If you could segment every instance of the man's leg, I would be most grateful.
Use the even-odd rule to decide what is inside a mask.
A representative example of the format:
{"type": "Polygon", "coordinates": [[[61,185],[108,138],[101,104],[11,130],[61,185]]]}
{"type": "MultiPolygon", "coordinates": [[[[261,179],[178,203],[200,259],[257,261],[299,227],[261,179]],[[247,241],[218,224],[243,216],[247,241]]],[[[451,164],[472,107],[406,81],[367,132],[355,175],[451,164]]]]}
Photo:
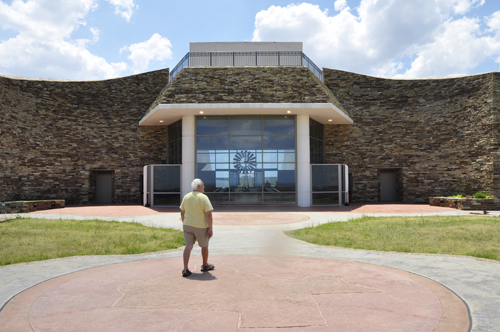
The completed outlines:
{"type": "Polygon", "coordinates": [[[188,270],[188,265],[190,257],[191,252],[193,248],[193,245],[188,246],[186,245],[184,250],[183,257],[184,266],[184,270],[188,270]]]}
{"type": "Polygon", "coordinates": [[[202,257],[203,261],[203,265],[206,266],[208,265],[208,258],[209,254],[208,245],[206,246],[201,248],[202,257]]]}

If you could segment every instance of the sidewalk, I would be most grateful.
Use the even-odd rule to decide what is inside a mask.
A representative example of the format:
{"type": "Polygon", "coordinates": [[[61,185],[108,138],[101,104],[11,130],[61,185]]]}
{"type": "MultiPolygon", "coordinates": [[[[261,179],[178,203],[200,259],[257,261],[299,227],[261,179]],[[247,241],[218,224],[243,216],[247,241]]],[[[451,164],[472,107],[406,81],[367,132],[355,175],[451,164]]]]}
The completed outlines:
{"type": "MultiPolygon", "coordinates": [[[[182,249],[144,255],[76,257],[0,267],[0,307],[0,326],[9,327],[13,331],[22,331],[30,325],[29,331],[61,331],[86,330],[148,331],[165,330],[235,331],[240,329],[266,331],[337,331],[345,330],[467,331],[469,309],[472,331],[500,331],[500,263],[472,258],[431,255],[388,253],[315,246],[285,237],[281,231],[333,221],[343,221],[363,215],[458,215],[467,213],[457,210],[419,205],[393,204],[370,205],[343,207],[338,210],[306,211],[297,208],[290,212],[250,211],[232,211],[214,212],[215,234],[210,246],[211,261],[217,269],[205,274],[199,272],[199,251],[195,248],[190,264],[194,273],[190,280],[180,277],[182,249]],[[181,289],[197,290],[206,296],[198,297],[181,289]],[[204,324],[211,317],[210,324],[204,324]]],[[[109,220],[132,221],[156,227],[181,228],[178,211],[166,212],[140,207],[101,207],[68,208],[28,214],[37,217],[85,219],[101,215],[109,220]]]]}

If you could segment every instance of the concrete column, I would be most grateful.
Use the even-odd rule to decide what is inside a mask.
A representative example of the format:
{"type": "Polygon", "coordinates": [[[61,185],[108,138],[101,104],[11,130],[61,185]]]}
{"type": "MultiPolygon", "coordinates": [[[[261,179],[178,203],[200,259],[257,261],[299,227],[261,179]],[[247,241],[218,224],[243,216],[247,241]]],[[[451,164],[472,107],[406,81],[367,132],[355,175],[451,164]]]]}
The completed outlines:
{"type": "Polygon", "coordinates": [[[195,131],[195,115],[187,115],[182,117],[182,155],[181,178],[181,200],[187,193],[191,192],[191,183],[195,176],[195,131]]]}
{"type": "Polygon", "coordinates": [[[307,207],[311,206],[311,182],[310,159],[310,144],[309,121],[309,115],[297,115],[297,192],[298,207],[307,207]]]}

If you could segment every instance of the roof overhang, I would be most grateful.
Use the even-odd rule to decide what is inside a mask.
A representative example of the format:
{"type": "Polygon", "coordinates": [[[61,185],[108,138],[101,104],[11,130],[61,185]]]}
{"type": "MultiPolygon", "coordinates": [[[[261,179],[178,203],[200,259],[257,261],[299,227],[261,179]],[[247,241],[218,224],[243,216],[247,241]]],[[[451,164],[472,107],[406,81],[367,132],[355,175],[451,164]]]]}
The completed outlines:
{"type": "Polygon", "coordinates": [[[139,126],[163,126],[168,125],[182,119],[183,115],[203,115],[207,116],[216,115],[292,115],[307,114],[310,118],[323,124],[344,124],[349,125],[353,124],[353,120],[346,114],[332,103],[208,103],[204,104],[160,104],[156,107],[140,120],[139,126]]]}

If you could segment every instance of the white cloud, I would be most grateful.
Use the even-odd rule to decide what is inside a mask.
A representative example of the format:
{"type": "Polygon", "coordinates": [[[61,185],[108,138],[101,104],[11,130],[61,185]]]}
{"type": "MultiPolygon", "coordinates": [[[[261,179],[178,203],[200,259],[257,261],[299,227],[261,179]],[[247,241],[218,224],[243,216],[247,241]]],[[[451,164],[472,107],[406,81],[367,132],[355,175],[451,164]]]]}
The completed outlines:
{"type": "Polygon", "coordinates": [[[411,68],[404,73],[401,77],[413,78],[416,77],[440,77],[452,75],[459,75],[466,74],[468,69],[474,68],[488,56],[491,52],[488,46],[488,39],[484,38],[478,37],[480,25],[477,19],[462,18],[454,21],[448,21],[444,23],[441,30],[433,42],[421,47],[417,57],[411,64],[411,68]]]}
{"type": "Polygon", "coordinates": [[[347,5],[347,1],[345,0],[336,0],[334,4],[334,7],[336,11],[341,11],[346,8],[350,9],[349,8],[347,5]]]}
{"type": "Polygon", "coordinates": [[[344,0],[337,0],[334,4],[336,11],[334,15],[316,5],[305,3],[285,7],[273,6],[256,14],[253,41],[303,41],[305,53],[319,65],[379,76],[430,77],[433,71],[427,68],[434,67],[434,74],[443,76],[467,72],[489,57],[499,55],[500,29],[500,14],[495,14],[487,21],[491,36],[484,37],[478,20],[462,16],[473,8],[484,4],[484,0],[431,0],[409,1],[377,0],[362,0],[356,10],[351,10],[344,0]]]}
{"type": "Polygon", "coordinates": [[[129,51],[130,55],[127,57],[133,62],[134,72],[137,73],[145,71],[148,66],[150,61],[156,60],[160,61],[170,59],[172,58],[171,43],[169,40],[156,33],[155,32],[149,40],[123,47],[119,52],[129,51]]]}
{"type": "Polygon", "coordinates": [[[436,2],[441,12],[448,13],[451,9],[451,13],[461,15],[465,14],[475,7],[482,6],[485,2],[485,0],[437,0],[436,2]]]}
{"type": "Polygon", "coordinates": [[[113,5],[115,6],[115,14],[122,16],[128,23],[130,20],[134,9],[139,9],[138,5],[134,4],[134,0],[106,0],[108,1],[113,5]]]}
{"type": "Polygon", "coordinates": [[[99,39],[99,35],[100,33],[99,29],[95,28],[90,28],[90,30],[93,36],[93,41],[94,43],[98,41],[99,39]]]}
{"type": "MultiPolygon", "coordinates": [[[[86,25],[84,18],[89,12],[97,7],[96,0],[74,0],[70,1],[58,0],[15,0],[9,5],[0,1],[0,24],[2,28],[17,31],[17,36],[0,42],[0,69],[3,74],[21,76],[47,78],[86,79],[99,79],[119,76],[128,66],[124,63],[109,63],[103,58],[90,53],[86,48],[90,40],[84,39],[71,40],[71,34],[78,28],[86,25]]],[[[94,43],[98,41],[99,30],[94,28],[90,28],[94,43]]]]}

